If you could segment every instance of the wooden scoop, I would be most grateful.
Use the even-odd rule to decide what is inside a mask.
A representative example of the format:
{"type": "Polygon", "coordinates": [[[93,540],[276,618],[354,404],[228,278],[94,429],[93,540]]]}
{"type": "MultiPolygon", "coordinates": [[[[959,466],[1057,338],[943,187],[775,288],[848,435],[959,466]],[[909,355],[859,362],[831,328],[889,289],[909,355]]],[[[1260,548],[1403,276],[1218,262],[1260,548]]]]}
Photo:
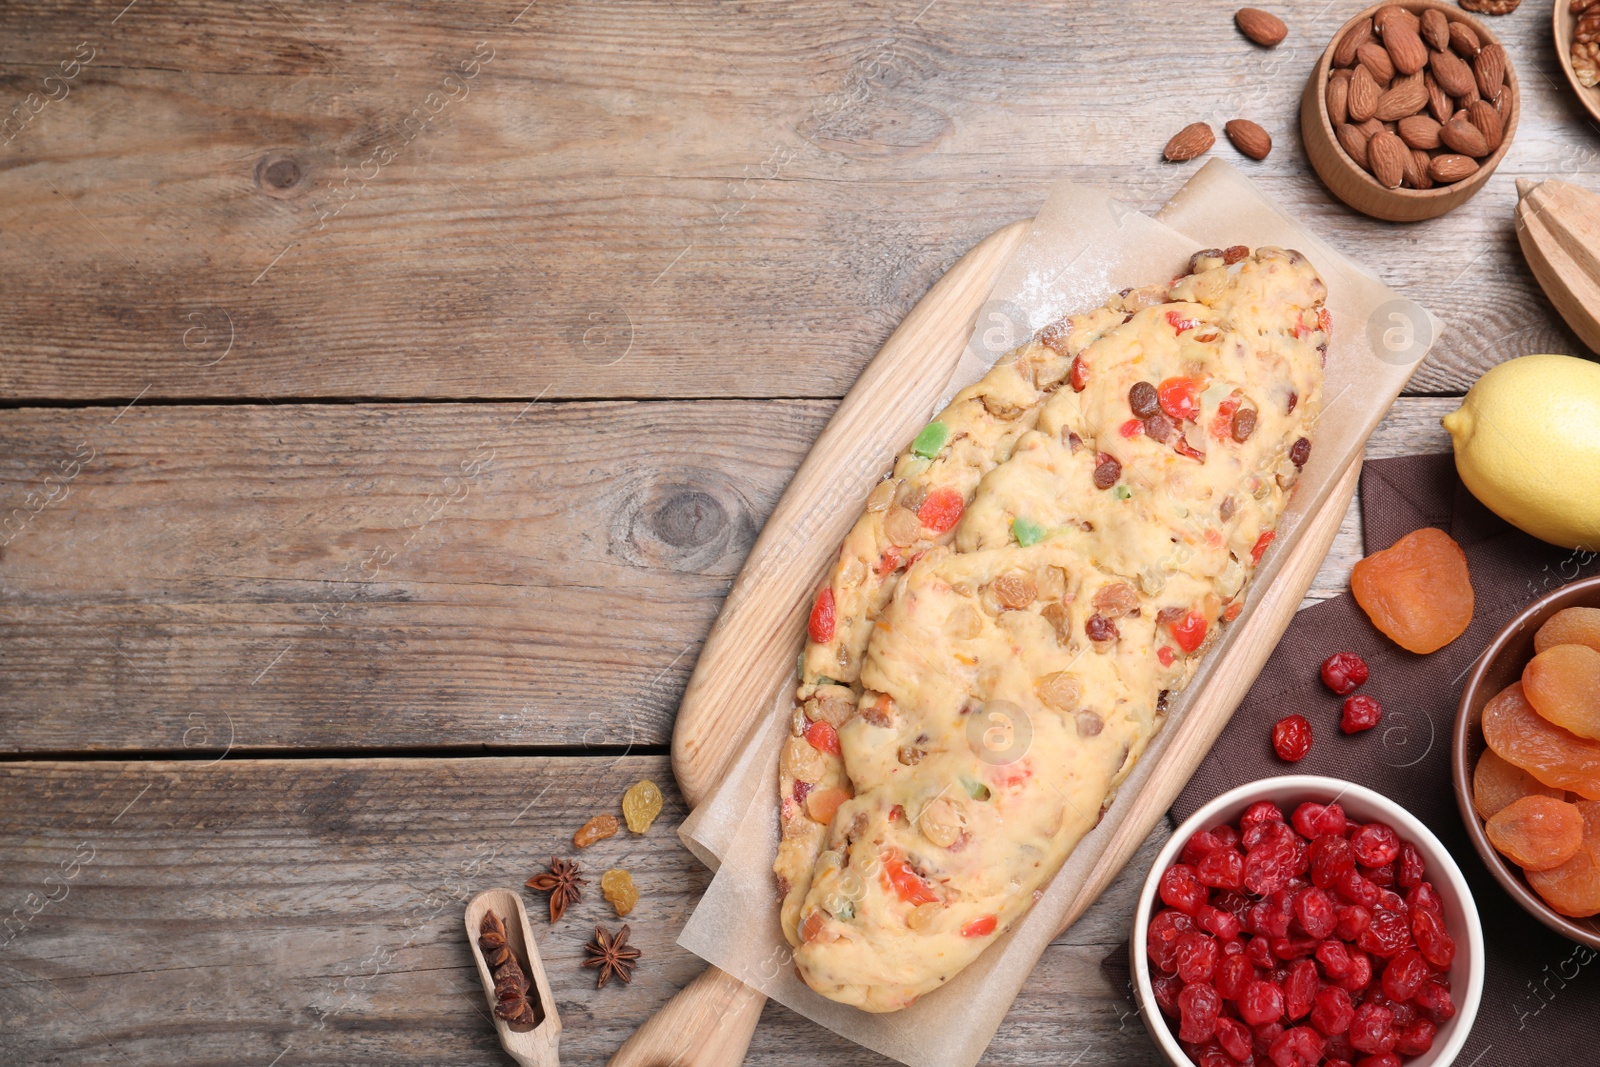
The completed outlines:
{"type": "MultiPolygon", "coordinates": [[[[998,229],[959,260],[915,307],[858,379],[802,464],[765,527],[725,601],[684,694],[673,733],[673,769],[684,797],[694,806],[713,791],[782,686],[792,685],[795,659],[803,643],[810,599],[867,494],[891,463],[894,451],[918,432],[935,409],[1001,269],[1027,234],[1027,219],[998,229]]],[[[1360,465],[1358,456],[1319,511],[1304,520],[1304,533],[1255,607],[1236,624],[1240,632],[1203,691],[1196,694],[1149,783],[1118,826],[1067,915],[1069,925],[1103,892],[1165,814],[1254,680],[1304,596],[1336,534],[1356,485],[1360,465]]],[[[660,1008],[613,1056],[608,1067],[735,1067],[742,1062],[766,997],[713,965],[660,1008]]]]}
{"type": "Polygon", "coordinates": [[[492,1018],[504,1049],[521,1067],[557,1067],[561,1025],[543,965],[519,894],[513,889],[495,888],[477,894],[466,907],[465,922],[468,939],[486,995],[492,1018]],[[529,998],[534,1007],[536,1025],[529,1031],[517,1031],[493,1012],[497,1003],[492,972],[483,955],[478,940],[484,916],[492,910],[505,925],[508,947],[530,981],[529,998]]]}

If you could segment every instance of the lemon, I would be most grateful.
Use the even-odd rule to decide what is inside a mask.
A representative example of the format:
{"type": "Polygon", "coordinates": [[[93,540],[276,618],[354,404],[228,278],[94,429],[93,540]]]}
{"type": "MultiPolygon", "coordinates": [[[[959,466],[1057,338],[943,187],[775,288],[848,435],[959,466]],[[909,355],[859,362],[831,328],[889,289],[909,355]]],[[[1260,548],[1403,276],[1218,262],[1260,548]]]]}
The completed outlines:
{"type": "Polygon", "coordinates": [[[1504,519],[1537,538],[1568,548],[1600,550],[1600,364],[1567,355],[1538,354],[1513,359],[1489,370],[1470,389],[1459,408],[1441,421],[1452,437],[1457,470],[1464,484],[1480,501],[1504,519]]]}

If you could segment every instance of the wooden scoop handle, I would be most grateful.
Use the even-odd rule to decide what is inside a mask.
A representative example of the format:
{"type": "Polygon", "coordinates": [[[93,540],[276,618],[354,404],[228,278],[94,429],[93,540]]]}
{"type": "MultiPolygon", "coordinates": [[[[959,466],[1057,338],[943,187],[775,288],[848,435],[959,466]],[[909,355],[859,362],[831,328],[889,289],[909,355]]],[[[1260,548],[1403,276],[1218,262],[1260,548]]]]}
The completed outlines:
{"type": "Polygon", "coordinates": [[[653,1014],[628,1040],[610,1060],[607,1067],[737,1067],[742,1063],[767,998],[716,966],[710,966],[653,1014]]]}

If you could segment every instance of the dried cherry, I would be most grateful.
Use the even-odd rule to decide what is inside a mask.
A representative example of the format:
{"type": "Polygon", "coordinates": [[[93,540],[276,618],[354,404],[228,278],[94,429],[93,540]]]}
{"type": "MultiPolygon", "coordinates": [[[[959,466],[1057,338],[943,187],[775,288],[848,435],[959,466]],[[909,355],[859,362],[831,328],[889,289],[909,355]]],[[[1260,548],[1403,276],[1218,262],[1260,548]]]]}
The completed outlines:
{"type": "Polygon", "coordinates": [[[1194,869],[1184,864],[1176,864],[1163,873],[1159,887],[1160,897],[1167,905],[1191,916],[1203,905],[1208,902],[1209,890],[1200,881],[1194,869]]]}
{"type": "Polygon", "coordinates": [[[1274,726],[1272,732],[1272,741],[1274,749],[1278,756],[1285,761],[1296,762],[1304,758],[1309,752],[1313,742],[1311,724],[1303,715],[1293,714],[1280,719],[1274,726]]]}
{"type": "Polygon", "coordinates": [[[1412,912],[1411,919],[1412,935],[1420,953],[1428,963],[1442,971],[1448,969],[1453,961],[1456,948],[1454,941],[1446,931],[1442,917],[1439,913],[1429,909],[1420,908],[1412,912]]]}
{"type": "Polygon", "coordinates": [[[1237,1008],[1240,1018],[1252,1027],[1258,1027],[1278,1021],[1283,1015],[1284,1001],[1282,988],[1269,981],[1258,979],[1248,983],[1237,999],[1237,1008]]]}
{"type": "Polygon", "coordinates": [[[1310,1017],[1310,1023],[1325,1035],[1330,1037],[1347,1032],[1354,1017],[1355,1007],[1348,992],[1336,986],[1324,986],[1314,994],[1310,1017]]]}
{"type": "Polygon", "coordinates": [[[1221,997],[1209,983],[1186,984],[1177,997],[1180,1019],[1180,1040],[1194,1042],[1205,1041],[1214,1035],[1222,1006],[1221,997]]]}
{"type": "Polygon", "coordinates": [[[1213,975],[1220,953],[1217,940],[1196,930],[1181,935],[1176,944],[1174,954],[1178,977],[1187,984],[1208,982],[1213,975]]]}
{"type": "Polygon", "coordinates": [[[1369,676],[1369,668],[1365,661],[1353,652],[1338,652],[1328,657],[1322,664],[1320,670],[1321,679],[1328,688],[1338,695],[1347,695],[1365,683],[1369,676]]]}
{"type": "Polygon", "coordinates": [[[1217,1020],[1216,1039],[1222,1050],[1237,1063],[1245,1063],[1250,1061],[1252,1054],[1252,1034],[1241,1022],[1228,1017],[1222,1017],[1217,1020]]]}
{"type": "Polygon", "coordinates": [[[1398,836],[1393,829],[1382,823],[1368,823],[1353,832],[1350,837],[1351,846],[1358,862],[1369,868],[1376,868],[1391,862],[1399,856],[1400,842],[1398,836]]]}
{"type": "Polygon", "coordinates": [[[1383,710],[1379,700],[1365,694],[1355,694],[1346,698],[1342,706],[1340,728],[1343,733],[1350,734],[1371,729],[1378,725],[1382,718],[1383,710]]]}
{"type": "Polygon", "coordinates": [[[1391,1051],[1396,1039],[1392,1029],[1393,1013],[1387,1008],[1371,1003],[1364,1003],[1355,1010],[1349,1029],[1349,1037],[1352,1044],[1357,1050],[1378,1055],[1391,1051]]]}

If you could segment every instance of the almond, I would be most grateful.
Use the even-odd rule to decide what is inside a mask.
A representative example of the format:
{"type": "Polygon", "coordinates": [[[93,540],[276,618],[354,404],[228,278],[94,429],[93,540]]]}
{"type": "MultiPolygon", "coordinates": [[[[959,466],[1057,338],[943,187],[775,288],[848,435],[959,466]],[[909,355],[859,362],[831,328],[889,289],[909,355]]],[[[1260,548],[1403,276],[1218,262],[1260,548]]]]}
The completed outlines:
{"type": "Polygon", "coordinates": [[[1383,131],[1388,128],[1385,124],[1381,123],[1374,118],[1372,118],[1356,125],[1368,139],[1383,131]]]}
{"type": "Polygon", "coordinates": [[[1449,44],[1454,51],[1465,58],[1474,58],[1481,49],[1481,43],[1475,31],[1469,26],[1461,22],[1450,21],[1449,26],[1449,44]]]}
{"type": "Polygon", "coordinates": [[[1340,41],[1334,52],[1333,65],[1337,67],[1349,67],[1355,62],[1358,48],[1372,39],[1373,29],[1371,19],[1363,19],[1350,29],[1340,41]]]}
{"type": "Polygon", "coordinates": [[[1454,97],[1464,94],[1474,85],[1474,75],[1465,62],[1450,51],[1430,53],[1430,69],[1438,85],[1446,95],[1454,97]]]}
{"type": "Polygon", "coordinates": [[[1398,120],[1421,112],[1428,105],[1428,95],[1421,73],[1419,72],[1397,81],[1379,97],[1373,116],[1383,122],[1398,120]]]}
{"type": "Polygon", "coordinates": [[[1454,107],[1451,99],[1438,84],[1431,73],[1425,73],[1424,82],[1429,98],[1429,111],[1438,122],[1442,123],[1448,121],[1454,111],[1454,107]]]}
{"type": "Polygon", "coordinates": [[[1257,44],[1267,47],[1277,46],[1287,35],[1287,27],[1282,20],[1268,12],[1255,8],[1243,8],[1236,12],[1235,19],[1236,25],[1245,36],[1257,44]]]}
{"type": "Polygon", "coordinates": [[[1365,170],[1368,166],[1367,143],[1368,139],[1367,135],[1353,125],[1347,123],[1337,128],[1336,133],[1341,146],[1353,161],[1359,166],[1365,170]]]}
{"type": "Polygon", "coordinates": [[[1244,155],[1255,160],[1264,160],[1272,149],[1272,137],[1259,125],[1249,120],[1235,119],[1225,123],[1225,133],[1236,149],[1244,155]]]}
{"type": "Polygon", "coordinates": [[[1450,22],[1441,10],[1429,7],[1422,15],[1420,21],[1420,36],[1433,48],[1440,51],[1446,50],[1450,45],[1450,22]]]}
{"type": "Polygon", "coordinates": [[[1392,81],[1395,73],[1394,65],[1386,49],[1377,43],[1369,42],[1357,48],[1357,57],[1360,63],[1370,71],[1375,81],[1385,87],[1392,81]]]}
{"type": "Polygon", "coordinates": [[[1417,31],[1399,19],[1391,19],[1383,36],[1383,44],[1395,70],[1401,75],[1409,75],[1421,71],[1427,63],[1429,54],[1417,31]]]}
{"type": "Polygon", "coordinates": [[[1327,108],[1331,124],[1336,127],[1348,121],[1348,97],[1350,82],[1350,77],[1341,78],[1335,77],[1330,79],[1327,88],[1327,108]]]}
{"type": "Polygon", "coordinates": [[[1392,22],[1416,33],[1421,25],[1418,17],[1407,9],[1396,4],[1390,4],[1379,9],[1372,18],[1374,32],[1387,42],[1392,22]]]}
{"type": "MultiPolygon", "coordinates": [[[[1405,163],[1411,152],[1396,135],[1384,130],[1372,137],[1366,144],[1368,160],[1373,175],[1380,184],[1391,189],[1398,188],[1404,179],[1405,163]]],[[[1400,23],[1391,23],[1389,28],[1392,32],[1400,23]]]]}
{"type": "Polygon", "coordinates": [[[1488,102],[1479,99],[1468,107],[1468,119],[1482,133],[1490,153],[1499,149],[1503,135],[1503,127],[1499,112],[1488,102]]]}
{"type": "Polygon", "coordinates": [[[1481,48],[1474,61],[1473,68],[1477,88],[1484,98],[1492,99],[1505,81],[1506,73],[1506,59],[1503,47],[1497,43],[1481,48]]]}
{"type": "Polygon", "coordinates": [[[1463,155],[1480,158],[1489,154],[1486,140],[1482,132],[1462,115],[1458,115],[1440,129],[1440,139],[1444,146],[1463,155]]]}
{"type": "Polygon", "coordinates": [[[1363,65],[1356,68],[1351,80],[1348,95],[1348,111],[1350,119],[1357,122],[1365,121],[1374,115],[1380,95],[1380,91],[1369,69],[1363,65]]]}
{"type": "Polygon", "coordinates": [[[1470,105],[1474,101],[1481,99],[1475,80],[1467,92],[1459,95],[1455,99],[1457,109],[1464,109],[1470,105]]]}
{"type": "Polygon", "coordinates": [[[1181,162],[1191,160],[1203,154],[1211,148],[1215,142],[1214,133],[1206,122],[1195,122],[1185,127],[1171,138],[1164,149],[1164,156],[1168,161],[1181,162]]]}
{"type": "Polygon", "coordinates": [[[1419,149],[1411,149],[1408,153],[1404,184],[1411,188],[1421,190],[1431,188],[1434,183],[1428,172],[1430,157],[1426,152],[1419,149]]]}
{"type": "Polygon", "coordinates": [[[1419,114],[1400,119],[1398,126],[1398,135],[1411,148],[1425,151],[1439,147],[1441,124],[1427,115],[1419,114]]]}
{"type": "Polygon", "coordinates": [[[1476,173],[1478,167],[1476,162],[1467,156],[1455,154],[1443,154],[1432,158],[1429,167],[1429,175],[1435,181],[1441,184],[1450,184],[1464,179],[1476,173]]]}

